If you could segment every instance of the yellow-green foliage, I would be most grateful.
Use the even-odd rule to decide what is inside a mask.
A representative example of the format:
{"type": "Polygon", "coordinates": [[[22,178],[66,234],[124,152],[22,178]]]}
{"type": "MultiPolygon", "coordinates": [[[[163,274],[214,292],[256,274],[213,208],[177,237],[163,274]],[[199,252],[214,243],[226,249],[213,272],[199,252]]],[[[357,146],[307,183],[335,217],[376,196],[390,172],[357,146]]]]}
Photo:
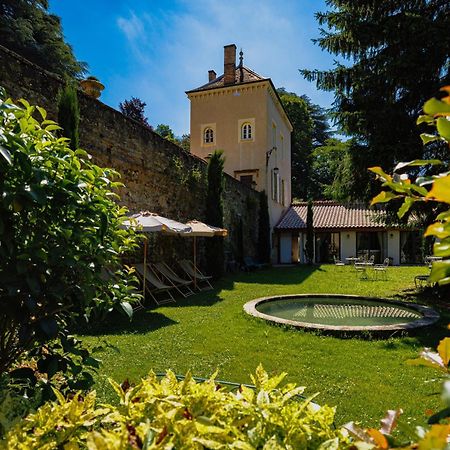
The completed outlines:
{"type": "Polygon", "coordinates": [[[335,409],[327,406],[318,407],[309,400],[300,400],[298,396],[304,389],[291,384],[280,386],[285,374],[270,378],[260,366],[254,375],[255,390],[243,386],[238,392],[231,392],[223,388],[219,388],[213,378],[203,383],[197,383],[189,375],[180,382],[171,371],[160,381],[153,372],[136,386],[125,390],[115,382],[111,382],[120,399],[120,406],[96,405],[94,392],[84,397],[77,395],[69,400],[58,394],[58,402],[48,403],[10,430],[0,448],[15,449],[63,449],[67,450],[86,448],[90,450],[143,448],[148,449],[287,449],[348,448],[349,440],[333,427],[335,409]]]}

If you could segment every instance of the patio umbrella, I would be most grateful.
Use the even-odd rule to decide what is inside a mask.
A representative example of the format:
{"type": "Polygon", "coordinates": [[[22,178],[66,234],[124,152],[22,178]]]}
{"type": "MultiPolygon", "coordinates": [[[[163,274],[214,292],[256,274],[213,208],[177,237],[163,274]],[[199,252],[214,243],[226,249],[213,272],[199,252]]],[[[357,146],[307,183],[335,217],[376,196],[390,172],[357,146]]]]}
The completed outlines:
{"type": "MultiPolygon", "coordinates": [[[[191,229],[190,231],[181,233],[180,236],[187,237],[193,237],[193,253],[194,265],[196,268],[196,237],[204,237],[223,236],[227,236],[227,231],[228,230],[208,225],[202,222],[196,220],[192,220],[186,223],[191,229]]],[[[196,272],[194,269],[194,289],[196,286],[196,272]]]]}
{"type": "MultiPolygon", "coordinates": [[[[123,226],[126,228],[134,228],[138,231],[145,233],[160,232],[173,235],[183,233],[187,233],[191,230],[191,226],[164,217],[148,211],[140,211],[142,212],[131,215],[129,219],[124,221],[123,226]]],[[[146,285],[147,252],[148,243],[147,237],[144,241],[144,263],[143,286],[143,295],[145,301],[146,285]]]]}

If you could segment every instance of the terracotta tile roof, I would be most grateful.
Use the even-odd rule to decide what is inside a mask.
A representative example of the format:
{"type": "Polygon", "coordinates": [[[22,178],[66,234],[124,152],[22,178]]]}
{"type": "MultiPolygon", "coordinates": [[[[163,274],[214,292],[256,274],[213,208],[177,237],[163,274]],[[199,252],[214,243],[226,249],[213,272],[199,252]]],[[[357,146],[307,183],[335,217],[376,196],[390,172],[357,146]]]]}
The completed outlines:
{"type": "MultiPolygon", "coordinates": [[[[376,219],[382,214],[384,214],[384,210],[371,210],[366,205],[360,204],[343,204],[332,201],[315,201],[313,204],[313,225],[315,230],[325,229],[329,230],[334,229],[358,229],[362,228],[379,229],[387,228],[376,219]]],[[[293,203],[286,213],[275,227],[278,230],[293,230],[306,229],[307,211],[307,202],[293,203]]]]}
{"type": "MultiPolygon", "coordinates": [[[[237,66],[235,73],[235,85],[226,85],[228,86],[232,86],[259,81],[269,80],[269,78],[265,78],[259,75],[250,69],[244,66],[242,68],[242,82],[241,79],[241,67],[237,66]]],[[[224,87],[224,75],[220,75],[220,76],[211,81],[204,85],[186,92],[188,93],[224,87]]]]}

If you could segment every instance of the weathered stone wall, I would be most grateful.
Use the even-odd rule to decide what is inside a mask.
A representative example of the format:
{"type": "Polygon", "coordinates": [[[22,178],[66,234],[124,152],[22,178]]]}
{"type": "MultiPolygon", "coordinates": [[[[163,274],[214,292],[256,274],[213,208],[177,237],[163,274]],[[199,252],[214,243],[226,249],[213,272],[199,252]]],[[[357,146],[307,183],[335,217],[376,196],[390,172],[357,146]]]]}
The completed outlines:
{"type": "MultiPolygon", "coordinates": [[[[80,115],[80,146],[88,151],[96,164],[111,167],[120,172],[125,186],[120,192],[121,202],[133,212],[148,210],[179,221],[194,219],[205,220],[206,162],[184,151],[176,145],[162,138],[157,134],[99,101],[89,97],[79,91],[80,115]]],[[[64,83],[59,77],[42,69],[0,45],[0,84],[13,99],[23,98],[46,109],[50,118],[57,119],[57,97],[64,83]]],[[[244,254],[255,255],[258,225],[258,194],[226,174],[224,194],[224,223],[230,234],[226,241],[226,248],[230,256],[238,251],[239,224],[242,220],[244,254]]],[[[190,239],[175,237],[152,237],[150,249],[153,259],[170,259],[182,256],[189,257],[192,253],[192,244],[190,239]]],[[[204,253],[204,239],[197,239],[200,259],[204,253]]]]}

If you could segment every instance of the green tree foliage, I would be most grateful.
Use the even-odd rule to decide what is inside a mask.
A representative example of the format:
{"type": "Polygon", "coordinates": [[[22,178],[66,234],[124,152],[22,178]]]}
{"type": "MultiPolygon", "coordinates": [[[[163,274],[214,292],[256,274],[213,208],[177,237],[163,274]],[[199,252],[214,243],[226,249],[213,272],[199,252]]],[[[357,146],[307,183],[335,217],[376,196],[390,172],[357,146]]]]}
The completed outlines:
{"type": "Polygon", "coordinates": [[[313,136],[314,124],[306,101],[294,93],[289,93],[284,90],[278,90],[278,92],[282,103],[286,111],[293,126],[293,131],[291,137],[291,166],[292,194],[293,198],[298,198],[303,199],[307,198],[310,182],[310,158],[313,147],[313,136]]]}
{"type": "Polygon", "coordinates": [[[0,0],[0,44],[18,53],[38,65],[54,73],[72,78],[81,78],[87,69],[87,64],[76,60],[71,46],[64,41],[60,18],[48,12],[48,0],[0,0]]]}
{"type": "Polygon", "coordinates": [[[190,152],[190,134],[184,134],[180,137],[182,138],[176,138],[177,143],[181,148],[187,152],[190,152]]]}
{"type": "Polygon", "coordinates": [[[177,143],[177,140],[172,130],[169,125],[163,124],[158,124],[154,131],[162,137],[172,142],[177,143]]]}
{"type": "MultiPolygon", "coordinates": [[[[222,197],[223,189],[223,172],[224,162],[223,151],[218,150],[212,153],[208,163],[207,174],[206,218],[206,223],[221,228],[223,227],[223,201],[222,197]]],[[[208,268],[214,278],[219,278],[223,275],[224,267],[224,248],[223,237],[216,236],[207,240],[206,255],[208,268]]]]}
{"type": "Polygon", "coordinates": [[[305,248],[305,254],[308,264],[312,264],[314,259],[314,239],[313,216],[313,201],[309,199],[307,207],[306,239],[305,248]]]}
{"type": "Polygon", "coordinates": [[[66,84],[60,93],[58,104],[58,120],[59,124],[62,128],[62,134],[70,140],[69,146],[72,150],[76,150],[79,146],[79,123],[80,117],[78,100],[76,88],[71,84],[66,84]]]}
{"type": "Polygon", "coordinates": [[[336,138],[330,138],[325,141],[324,145],[314,149],[311,158],[311,194],[314,199],[332,199],[340,201],[344,201],[348,200],[347,196],[348,186],[351,182],[353,176],[349,150],[350,146],[350,142],[344,142],[336,138]]]}
{"type": "Polygon", "coordinates": [[[450,35],[447,31],[450,26],[449,3],[444,0],[383,0],[377,1],[327,0],[329,10],[316,14],[321,30],[321,36],[316,41],[322,49],[345,59],[345,64],[337,62],[333,70],[302,70],[303,75],[309,80],[316,81],[318,88],[334,92],[335,97],[333,117],[342,132],[353,137],[350,153],[352,170],[355,176],[348,190],[348,197],[369,199],[377,189],[366,169],[369,165],[382,165],[391,171],[396,163],[423,157],[423,149],[419,142],[415,120],[425,100],[435,93],[441,85],[449,82],[449,59],[450,35]]]}
{"type": "Polygon", "coordinates": [[[270,246],[270,221],[268,207],[268,200],[265,191],[261,191],[259,194],[259,209],[258,232],[258,257],[260,262],[265,263],[270,262],[270,255],[271,251],[270,246]]]}
{"type": "Polygon", "coordinates": [[[120,254],[136,246],[136,237],[132,232],[121,228],[126,210],[115,203],[115,189],[121,185],[115,180],[118,175],[115,171],[94,165],[85,151],[79,149],[74,151],[68,147],[67,139],[55,137],[54,132],[61,128],[47,119],[45,111],[22,100],[22,107],[2,98],[0,102],[0,300],[0,373],[7,371],[25,352],[40,348],[61,335],[67,336],[67,322],[86,320],[100,310],[107,311],[117,307],[131,315],[130,302],[136,297],[129,284],[129,277],[123,274],[117,277],[105,276],[105,269],[112,273],[121,270],[120,254]],[[33,117],[38,111],[44,120],[41,124],[33,117]]]}
{"type": "MultiPolygon", "coordinates": [[[[425,237],[432,237],[438,239],[434,245],[433,250],[435,256],[442,257],[442,261],[433,262],[430,278],[430,282],[437,282],[442,285],[450,285],[450,172],[446,171],[435,175],[425,175],[423,170],[419,177],[414,177],[414,170],[417,166],[422,168],[427,165],[448,168],[442,161],[435,159],[429,160],[415,160],[397,164],[392,175],[387,174],[378,166],[369,169],[383,182],[382,186],[386,188],[373,199],[371,203],[383,203],[401,199],[402,204],[398,212],[399,219],[404,217],[412,207],[425,202],[434,204],[434,210],[437,211],[436,206],[441,206],[441,212],[435,217],[435,221],[426,230],[425,237]]],[[[437,133],[422,133],[421,137],[423,142],[426,146],[438,142],[444,145],[449,152],[450,138],[450,85],[442,88],[441,99],[433,98],[424,103],[423,110],[425,114],[420,116],[416,123],[436,127],[437,133]]]]}
{"type": "Polygon", "coordinates": [[[315,185],[316,181],[312,178],[311,167],[312,162],[311,158],[313,150],[318,146],[323,145],[330,135],[329,126],[325,112],[320,106],[313,104],[307,96],[299,96],[293,92],[288,92],[283,88],[279,88],[277,92],[293,126],[293,131],[291,137],[291,159],[292,181],[292,198],[305,199],[319,193],[319,188],[315,185]]]}
{"type": "Polygon", "coordinates": [[[127,117],[132,119],[140,123],[146,127],[152,129],[151,125],[149,124],[148,119],[145,115],[145,109],[146,103],[139,99],[140,98],[133,97],[129,100],[124,100],[124,102],[119,103],[119,108],[122,114],[123,114],[127,117]]]}

